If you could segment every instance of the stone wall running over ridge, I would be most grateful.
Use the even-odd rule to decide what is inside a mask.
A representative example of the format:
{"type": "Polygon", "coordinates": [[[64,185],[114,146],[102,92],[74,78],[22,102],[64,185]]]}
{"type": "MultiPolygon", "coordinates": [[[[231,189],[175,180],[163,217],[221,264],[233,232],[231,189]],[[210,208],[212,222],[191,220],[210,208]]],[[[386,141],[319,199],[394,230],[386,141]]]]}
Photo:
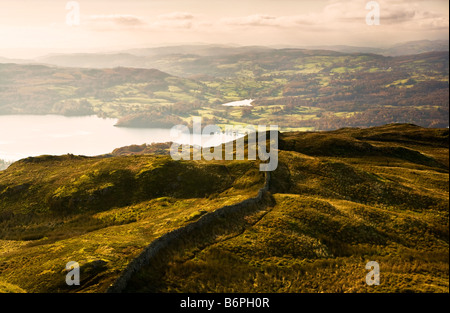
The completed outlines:
{"type": "Polygon", "coordinates": [[[192,234],[208,226],[214,225],[218,221],[240,213],[244,213],[247,208],[258,205],[258,204],[262,203],[264,194],[269,190],[270,177],[270,173],[266,172],[265,182],[264,187],[259,190],[256,197],[247,199],[239,203],[232,205],[223,207],[203,216],[197,221],[180,228],[172,231],[162,236],[155,240],[143,250],[143,252],[129,263],[127,267],[116,280],[106,291],[108,293],[120,293],[125,289],[132,276],[145,266],[151,264],[152,261],[156,259],[158,255],[178,241],[182,240],[192,234]]]}

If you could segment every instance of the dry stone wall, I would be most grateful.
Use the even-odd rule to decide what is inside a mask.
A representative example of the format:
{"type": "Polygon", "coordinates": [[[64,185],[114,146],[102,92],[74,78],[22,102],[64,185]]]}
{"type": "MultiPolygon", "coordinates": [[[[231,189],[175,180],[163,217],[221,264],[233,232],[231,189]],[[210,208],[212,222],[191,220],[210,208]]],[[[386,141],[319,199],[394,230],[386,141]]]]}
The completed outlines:
{"type": "Polygon", "coordinates": [[[108,293],[120,293],[125,289],[131,277],[143,267],[151,263],[161,252],[183,238],[188,236],[193,233],[200,230],[206,226],[214,224],[220,219],[225,219],[228,217],[242,212],[247,208],[251,206],[257,205],[262,202],[264,194],[269,190],[270,177],[270,173],[266,171],[265,183],[264,187],[259,190],[257,196],[252,198],[247,199],[239,203],[232,205],[223,207],[203,216],[197,221],[180,228],[172,231],[158,238],[145,248],[141,254],[131,261],[127,267],[110,287],[105,291],[108,293]]]}

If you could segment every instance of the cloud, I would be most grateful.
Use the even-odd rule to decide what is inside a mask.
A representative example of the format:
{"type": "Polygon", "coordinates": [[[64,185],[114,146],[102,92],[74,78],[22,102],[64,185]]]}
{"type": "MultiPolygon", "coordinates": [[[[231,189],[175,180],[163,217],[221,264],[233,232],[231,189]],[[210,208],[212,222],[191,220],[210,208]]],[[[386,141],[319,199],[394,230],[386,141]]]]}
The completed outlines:
{"type": "Polygon", "coordinates": [[[192,29],[195,25],[192,21],[186,20],[159,20],[150,24],[148,28],[151,30],[169,31],[172,30],[187,30],[192,29]]]}
{"type": "MultiPolygon", "coordinates": [[[[404,29],[427,30],[427,25],[434,25],[430,21],[440,20],[439,25],[448,27],[448,14],[441,12],[436,12],[428,10],[424,1],[420,0],[411,1],[393,0],[377,0],[380,8],[380,19],[382,25],[389,25],[399,27],[395,30],[404,29]]],[[[327,18],[331,21],[340,22],[340,26],[346,26],[343,24],[354,24],[362,21],[370,10],[365,9],[365,1],[353,0],[347,0],[345,1],[334,1],[325,7],[323,11],[322,18],[327,18]]]]}
{"type": "Polygon", "coordinates": [[[311,26],[315,24],[314,17],[310,15],[284,16],[274,16],[258,14],[247,16],[242,17],[226,18],[222,19],[218,22],[228,26],[249,27],[258,27],[260,26],[265,27],[288,28],[296,27],[301,26],[311,26]]]}
{"type": "Polygon", "coordinates": [[[112,14],[110,15],[92,15],[87,17],[82,20],[82,23],[87,25],[92,28],[96,28],[106,30],[109,28],[112,30],[121,29],[133,28],[146,26],[147,24],[143,19],[139,17],[134,15],[118,14],[112,14]]]}
{"type": "MultiPolygon", "coordinates": [[[[260,14],[254,14],[246,16],[226,18],[219,19],[219,23],[231,27],[243,27],[248,28],[263,27],[294,28],[308,30],[340,30],[344,31],[361,27],[365,27],[366,15],[371,11],[365,8],[368,1],[354,0],[341,0],[337,1],[329,1],[321,11],[289,16],[280,16],[260,14]]],[[[419,5],[422,0],[411,1],[407,2],[398,0],[396,1],[379,0],[380,10],[380,17],[382,25],[399,27],[392,31],[403,30],[433,30],[448,27],[448,15],[442,12],[436,12],[425,9],[425,5],[419,5]]]]}
{"type": "Polygon", "coordinates": [[[272,16],[255,14],[256,15],[245,16],[243,17],[225,18],[222,19],[221,22],[227,25],[244,26],[275,26],[277,23],[277,17],[272,16]]]}
{"type": "MultiPolygon", "coordinates": [[[[373,27],[366,24],[366,17],[370,10],[366,8],[367,0],[325,0],[313,10],[305,5],[305,10],[267,10],[263,12],[255,12],[255,8],[248,8],[244,10],[234,10],[211,14],[207,9],[190,12],[182,10],[153,15],[132,11],[128,14],[96,15],[87,16],[84,20],[90,30],[108,32],[113,36],[114,32],[126,34],[130,33],[130,38],[136,38],[145,34],[151,34],[153,38],[173,39],[175,41],[191,40],[198,41],[223,40],[245,42],[261,42],[265,44],[273,42],[332,42],[339,43],[348,42],[352,44],[371,42],[392,42],[405,39],[409,40],[439,37],[448,32],[449,19],[446,10],[440,10],[446,4],[438,4],[428,5],[427,1],[417,0],[408,1],[400,0],[376,0],[380,5],[380,17],[381,25],[373,27]]],[[[291,0],[286,0],[279,5],[285,4],[291,0]]],[[[264,6],[260,6],[259,10],[264,10],[264,6]]]]}
{"type": "MultiPolygon", "coordinates": [[[[366,7],[367,0],[330,0],[325,3],[321,10],[307,11],[301,14],[285,15],[255,13],[241,16],[225,16],[221,18],[212,19],[205,14],[201,15],[183,11],[176,11],[145,18],[134,15],[119,14],[107,15],[91,15],[86,20],[87,24],[95,29],[116,31],[117,30],[137,29],[157,31],[186,30],[205,32],[219,31],[224,32],[242,29],[250,30],[259,28],[270,29],[288,29],[310,31],[352,31],[366,26],[366,15],[370,12],[366,7]]],[[[441,30],[449,27],[448,13],[434,11],[427,6],[425,1],[419,0],[408,1],[400,0],[378,0],[381,16],[380,15],[381,25],[387,27],[396,27],[395,31],[424,31],[441,30]]]]}
{"type": "Polygon", "coordinates": [[[168,31],[171,30],[188,30],[194,28],[196,25],[196,17],[194,14],[187,12],[173,12],[169,13],[163,14],[157,16],[149,25],[149,29],[154,30],[168,31]]]}
{"type": "Polygon", "coordinates": [[[174,12],[170,13],[164,14],[158,16],[157,19],[162,20],[191,20],[195,18],[196,17],[192,14],[188,12],[174,12]]]}

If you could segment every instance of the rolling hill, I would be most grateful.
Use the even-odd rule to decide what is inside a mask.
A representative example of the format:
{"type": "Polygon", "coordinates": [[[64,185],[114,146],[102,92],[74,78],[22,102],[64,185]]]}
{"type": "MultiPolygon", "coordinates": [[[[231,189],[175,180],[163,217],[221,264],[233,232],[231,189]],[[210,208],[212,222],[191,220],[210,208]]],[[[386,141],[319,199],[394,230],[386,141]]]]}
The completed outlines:
{"type": "Polygon", "coordinates": [[[37,65],[0,64],[0,82],[1,88],[0,114],[47,114],[76,115],[97,115],[117,118],[136,112],[148,111],[154,109],[160,109],[181,101],[192,103],[199,101],[208,93],[208,88],[198,82],[187,79],[175,77],[154,69],[117,68],[111,69],[95,69],[61,68],[37,65]]]}
{"type": "Polygon", "coordinates": [[[341,52],[346,53],[369,53],[380,54],[384,56],[401,56],[418,54],[431,52],[442,51],[449,51],[449,40],[420,40],[418,41],[414,41],[398,43],[384,48],[362,47],[348,46],[344,45],[332,46],[322,46],[306,47],[309,49],[316,49],[329,50],[341,52]]]}
{"type": "Polygon", "coordinates": [[[175,162],[168,156],[147,155],[122,157],[87,157],[68,155],[64,156],[45,156],[24,159],[13,164],[0,174],[0,286],[10,291],[21,290],[28,292],[66,292],[75,291],[65,284],[64,265],[70,261],[78,261],[82,269],[82,285],[76,292],[103,292],[120,274],[132,259],[138,255],[150,242],[171,231],[194,222],[204,215],[226,205],[231,205],[256,194],[264,183],[264,179],[255,162],[175,162]]]}
{"type": "Polygon", "coordinates": [[[90,158],[79,156],[44,156],[21,160],[0,173],[0,292],[105,292],[149,245],[168,234],[176,233],[148,259],[148,264],[135,270],[121,291],[128,292],[422,292],[449,292],[449,235],[448,230],[449,180],[449,129],[428,129],[408,124],[392,124],[373,128],[348,128],[327,132],[296,132],[280,133],[279,166],[267,179],[258,169],[258,161],[172,161],[164,145],[152,148],[135,146],[118,149],[111,155],[90,158]],[[76,260],[81,266],[82,285],[76,288],[65,285],[65,263],[76,260]],[[381,285],[367,287],[365,263],[376,260],[381,265],[381,285]],[[260,202],[245,202],[258,194],[260,202]],[[267,181],[268,192],[258,192],[267,181]],[[230,209],[243,200],[239,210],[230,209]]]}
{"type": "Polygon", "coordinates": [[[181,252],[168,249],[142,269],[130,281],[125,292],[260,292],[305,293],[328,292],[336,293],[345,292],[448,292],[449,254],[448,241],[448,130],[430,130],[411,125],[393,125],[368,129],[346,129],[324,133],[281,133],[280,166],[271,174],[270,189],[271,196],[260,210],[247,215],[245,226],[231,230],[208,244],[191,247],[181,252]],[[368,261],[377,261],[381,268],[381,284],[377,287],[365,285],[365,266],[368,261]],[[338,140],[345,149],[329,150],[338,140]]]}
{"type": "MultiPolygon", "coordinates": [[[[112,117],[120,119],[117,125],[127,127],[165,127],[188,122],[192,116],[201,116],[208,122],[222,126],[231,124],[278,125],[283,130],[330,130],[345,127],[367,127],[393,123],[411,123],[425,127],[447,127],[449,114],[448,91],[449,59],[448,52],[431,52],[412,55],[393,57],[364,53],[344,53],[322,50],[288,49],[265,49],[258,47],[234,48],[233,53],[213,54],[209,52],[197,52],[202,54],[163,54],[149,57],[154,59],[147,65],[155,69],[127,68],[123,67],[96,69],[34,65],[0,64],[0,114],[50,114],[83,115],[95,114],[102,117],[112,117]],[[226,108],[222,104],[243,99],[255,99],[252,108],[226,108]]],[[[74,65],[87,59],[86,65],[108,63],[111,58],[128,59],[125,54],[111,55],[77,55],[74,62],[64,63],[74,65]]],[[[69,61],[71,56],[63,56],[69,61]]],[[[113,65],[121,63],[113,61],[113,65]]]]}
{"type": "MultiPolygon", "coordinates": [[[[105,53],[56,54],[43,56],[32,60],[31,62],[67,67],[103,68],[124,67],[157,68],[163,71],[171,72],[170,69],[175,70],[168,61],[171,60],[178,63],[174,57],[178,57],[182,63],[188,61],[193,58],[219,58],[228,56],[261,53],[273,53],[282,49],[322,50],[333,51],[348,54],[377,54],[387,57],[391,57],[420,54],[430,52],[449,51],[449,42],[444,40],[423,40],[399,43],[385,48],[362,47],[344,46],[346,45],[334,46],[330,46],[324,45],[320,46],[298,47],[277,47],[279,48],[256,46],[199,45],[179,45],[173,46],[142,49],[135,49],[105,53]]],[[[185,68],[185,71],[177,72],[173,74],[182,76],[188,74],[185,68]]],[[[16,60],[16,62],[8,62],[11,63],[24,62],[24,60],[16,60]]]]}

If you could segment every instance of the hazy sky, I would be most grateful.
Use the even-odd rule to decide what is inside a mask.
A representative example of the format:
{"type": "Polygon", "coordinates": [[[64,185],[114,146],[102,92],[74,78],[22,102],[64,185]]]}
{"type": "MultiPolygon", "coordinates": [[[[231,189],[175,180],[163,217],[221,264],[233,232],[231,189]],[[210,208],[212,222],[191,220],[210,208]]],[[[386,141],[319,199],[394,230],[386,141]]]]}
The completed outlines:
{"type": "Polygon", "coordinates": [[[369,46],[383,46],[398,42],[426,39],[449,39],[449,0],[379,0],[380,14],[380,25],[367,25],[365,16],[372,11],[366,8],[367,0],[128,0],[79,0],[79,25],[69,26],[66,21],[68,13],[71,21],[76,21],[76,9],[66,9],[67,0],[0,0],[0,56],[17,57],[30,57],[55,52],[103,51],[156,46],[178,43],[230,43],[244,45],[283,45],[302,46],[339,44],[369,46]]]}

